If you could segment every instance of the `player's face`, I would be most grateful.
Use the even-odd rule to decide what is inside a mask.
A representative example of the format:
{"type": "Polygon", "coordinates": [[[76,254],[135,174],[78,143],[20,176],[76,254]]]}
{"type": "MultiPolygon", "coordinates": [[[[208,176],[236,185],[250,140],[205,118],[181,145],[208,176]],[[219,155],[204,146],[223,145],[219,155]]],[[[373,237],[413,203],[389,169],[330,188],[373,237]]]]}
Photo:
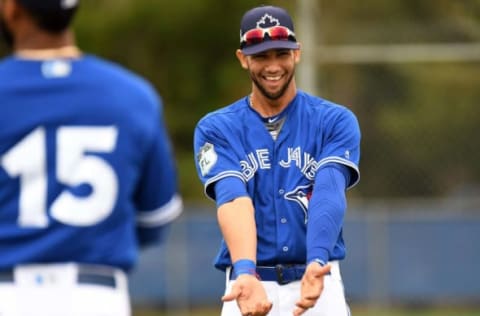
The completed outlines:
{"type": "Polygon", "coordinates": [[[270,50],[246,57],[246,62],[248,71],[255,86],[265,97],[272,100],[276,100],[283,96],[291,84],[295,71],[295,67],[299,59],[299,50],[280,49],[275,50],[270,50]]]}

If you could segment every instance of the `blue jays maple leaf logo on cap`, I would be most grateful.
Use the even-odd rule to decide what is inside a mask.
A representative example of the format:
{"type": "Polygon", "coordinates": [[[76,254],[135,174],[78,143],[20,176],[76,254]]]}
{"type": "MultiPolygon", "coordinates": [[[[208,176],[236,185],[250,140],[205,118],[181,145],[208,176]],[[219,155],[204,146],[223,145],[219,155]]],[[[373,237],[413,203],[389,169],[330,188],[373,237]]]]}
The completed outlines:
{"type": "Polygon", "coordinates": [[[265,14],[256,24],[257,28],[269,28],[274,26],[278,26],[280,25],[280,21],[277,19],[268,14],[265,14]]]}
{"type": "Polygon", "coordinates": [[[300,47],[296,39],[293,22],[288,12],[284,8],[273,6],[260,6],[249,10],[242,16],[240,27],[240,48],[245,55],[250,55],[255,54],[272,49],[299,49],[300,47]],[[280,37],[277,32],[276,38],[271,38],[269,29],[281,26],[284,35],[280,37]],[[258,30],[264,30],[262,38],[259,36],[258,30]],[[255,31],[257,33],[251,33],[255,31]]]}

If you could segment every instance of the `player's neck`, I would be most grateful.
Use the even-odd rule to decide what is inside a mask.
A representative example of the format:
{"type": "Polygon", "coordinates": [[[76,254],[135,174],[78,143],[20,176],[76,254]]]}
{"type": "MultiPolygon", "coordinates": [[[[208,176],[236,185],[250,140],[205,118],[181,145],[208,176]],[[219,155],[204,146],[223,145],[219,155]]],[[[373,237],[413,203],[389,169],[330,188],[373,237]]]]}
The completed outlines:
{"type": "Polygon", "coordinates": [[[279,98],[273,100],[257,93],[253,92],[249,96],[249,103],[252,108],[256,111],[263,117],[272,117],[280,113],[288,106],[295,96],[295,94],[291,95],[287,93],[279,98]]]}
{"type": "Polygon", "coordinates": [[[27,59],[41,60],[45,59],[62,58],[77,58],[81,56],[81,52],[77,46],[71,45],[67,45],[69,46],[64,46],[56,48],[32,49],[19,49],[15,51],[15,55],[20,58],[27,59]]]}
{"type": "Polygon", "coordinates": [[[18,57],[28,59],[43,59],[66,58],[76,58],[80,57],[81,53],[80,49],[75,44],[74,36],[70,31],[66,31],[58,35],[53,35],[43,32],[39,33],[25,34],[16,40],[14,54],[18,57]]]}

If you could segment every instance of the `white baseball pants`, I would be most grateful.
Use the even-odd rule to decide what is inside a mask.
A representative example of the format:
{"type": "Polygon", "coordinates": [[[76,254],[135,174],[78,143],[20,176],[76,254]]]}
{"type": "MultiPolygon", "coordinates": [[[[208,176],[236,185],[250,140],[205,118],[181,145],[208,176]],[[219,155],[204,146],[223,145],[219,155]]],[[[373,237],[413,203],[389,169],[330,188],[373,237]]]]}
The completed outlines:
{"type": "Polygon", "coordinates": [[[11,271],[0,271],[0,316],[131,316],[131,308],[129,299],[127,278],[124,272],[117,269],[94,266],[82,266],[72,263],[66,264],[49,264],[17,266],[11,271]]]}
{"type": "MultiPolygon", "coordinates": [[[[350,311],[345,299],[344,289],[338,261],[328,262],[331,266],[331,274],[324,277],[324,289],[319,299],[314,307],[306,311],[302,316],[350,316],[350,311]]],[[[301,281],[296,281],[283,285],[281,285],[274,281],[262,281],[268,296],[273,305],[272,309],[267,316],[291,316],[295,308],[295,303],[299,300],[301,281]]],[[[241,314],[236,301],[224,303],[220,316],[241,316],[241,314]]],[[[231,270],[227,269],[226,276],[226,293],[230,292],[231,288],[235,281],[229,279],[230,271],[231,270]]]]}

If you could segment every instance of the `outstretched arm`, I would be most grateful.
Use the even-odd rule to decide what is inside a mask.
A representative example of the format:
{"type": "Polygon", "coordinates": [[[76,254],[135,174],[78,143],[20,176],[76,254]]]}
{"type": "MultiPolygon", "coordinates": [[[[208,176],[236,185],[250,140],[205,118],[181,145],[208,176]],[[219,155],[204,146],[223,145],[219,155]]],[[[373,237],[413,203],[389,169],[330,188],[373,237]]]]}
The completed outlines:
{"type": "Polygon", "coordinates": [[[236,275],[236,280],[232,288],[231,292],[222,297],[222,301],[229,301],[236,300],[242,315],[248,315],[248,314],[260,316],[266,315],[270,310],[273,304],[268,299],[264,288],[260,281],[257,279],[255,270],[257,241],[255,220],[253,203],[249,197],[240,197],[223,204],[218,209],[218,222],[231,256],[234,268],[233,270],[236,275]]]}
{"type": "Polygon", "coordinates": [[[301,315],[308,309],[314,306],[320,297],[323,290],[324,282],[324,276],[330,272],[330,265],[324,265],[328,263],[330,254],[337,240],[343,225],[343,220],[346,208],[346,194],[345,196],[346,185],[349,180],[349,171],[346,166],[332,163],[320,169],[317,173],[315,184],[309,208],[309,218],[307,226],[307,268],[301,282],[301,296],[294,313],[295,316],[301,315]]]}

